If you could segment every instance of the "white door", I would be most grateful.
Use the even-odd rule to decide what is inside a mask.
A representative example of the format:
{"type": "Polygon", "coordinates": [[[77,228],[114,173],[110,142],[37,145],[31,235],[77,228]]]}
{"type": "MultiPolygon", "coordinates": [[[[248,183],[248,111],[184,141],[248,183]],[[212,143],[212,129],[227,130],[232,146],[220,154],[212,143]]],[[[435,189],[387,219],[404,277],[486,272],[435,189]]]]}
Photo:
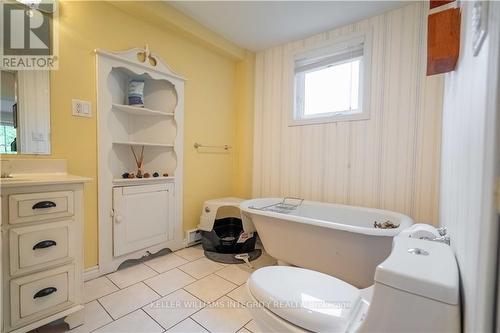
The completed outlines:
{"type": "Polygon", "coordinates": [[[160,184],[139,186],[117,187],[113,188],[113,202],[114,216],[113,233],[114,255],[116,257],[155,245],[173,238],[172,237],[172,228],[174,221],[172,208],[173,196],[173,184],[169,183],[165,184],[160,184]]]}

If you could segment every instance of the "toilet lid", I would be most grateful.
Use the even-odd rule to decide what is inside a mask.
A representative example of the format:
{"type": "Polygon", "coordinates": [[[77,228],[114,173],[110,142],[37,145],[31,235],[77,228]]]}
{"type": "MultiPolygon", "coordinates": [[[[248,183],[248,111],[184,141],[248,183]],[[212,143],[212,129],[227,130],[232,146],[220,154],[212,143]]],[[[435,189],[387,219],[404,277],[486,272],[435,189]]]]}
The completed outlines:
{"type": "Polygon", "coordinates": [[[285,320],[304,329],[315,332],[344,332],[355,313],[361,302],[361,295],[358,289],[336,278],[325,274],[310,270],[293,267],[272,266],[259,269],[252,274],[248,281],[248,286],[251,293],[263,306],[285,320]]]}

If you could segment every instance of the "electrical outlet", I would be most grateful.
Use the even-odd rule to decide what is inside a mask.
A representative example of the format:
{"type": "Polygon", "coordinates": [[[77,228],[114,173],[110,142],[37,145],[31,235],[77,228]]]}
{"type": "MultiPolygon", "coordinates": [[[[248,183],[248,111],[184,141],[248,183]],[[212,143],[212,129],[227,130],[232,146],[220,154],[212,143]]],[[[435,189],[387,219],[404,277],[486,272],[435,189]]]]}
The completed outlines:
{"type": "Polygon", "coordinates": [[[72,114],[75,116],[86,117],[90,117],[92,116],[91,107],[91,103],[88,101],[72,99],[72,114]]]}

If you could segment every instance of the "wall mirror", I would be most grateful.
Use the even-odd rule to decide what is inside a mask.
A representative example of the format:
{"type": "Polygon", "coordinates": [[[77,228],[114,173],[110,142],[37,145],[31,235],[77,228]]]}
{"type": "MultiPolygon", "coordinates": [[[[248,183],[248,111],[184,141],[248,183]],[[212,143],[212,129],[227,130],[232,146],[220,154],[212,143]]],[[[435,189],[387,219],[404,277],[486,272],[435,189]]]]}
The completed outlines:
{"type": "Polygon", "coordinates": [[[34,70],[13,71],[9,70],[0,70],[0,76],[1,82],[0,86],[1,94],[0,131],[0,153],[7,154],[50,154],[50,76],[49,71],[42,70],[38,71],[34,70]]]}

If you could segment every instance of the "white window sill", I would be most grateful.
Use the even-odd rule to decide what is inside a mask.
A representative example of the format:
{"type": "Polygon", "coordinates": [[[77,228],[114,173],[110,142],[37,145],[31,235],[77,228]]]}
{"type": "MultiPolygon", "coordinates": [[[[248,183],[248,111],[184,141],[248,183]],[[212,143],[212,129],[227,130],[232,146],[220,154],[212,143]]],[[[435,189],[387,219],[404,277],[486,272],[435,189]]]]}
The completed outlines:
{"type": "Polygon", "coordinates": [[[322,116],[305,118],[295,119],[296,118],[290,119],[288,127],[297,126],[323,124],[339,122],[356,121],[363,120],[367,120],[370,118],[368,113],[339,114],[328,116],[322,116]]]}

